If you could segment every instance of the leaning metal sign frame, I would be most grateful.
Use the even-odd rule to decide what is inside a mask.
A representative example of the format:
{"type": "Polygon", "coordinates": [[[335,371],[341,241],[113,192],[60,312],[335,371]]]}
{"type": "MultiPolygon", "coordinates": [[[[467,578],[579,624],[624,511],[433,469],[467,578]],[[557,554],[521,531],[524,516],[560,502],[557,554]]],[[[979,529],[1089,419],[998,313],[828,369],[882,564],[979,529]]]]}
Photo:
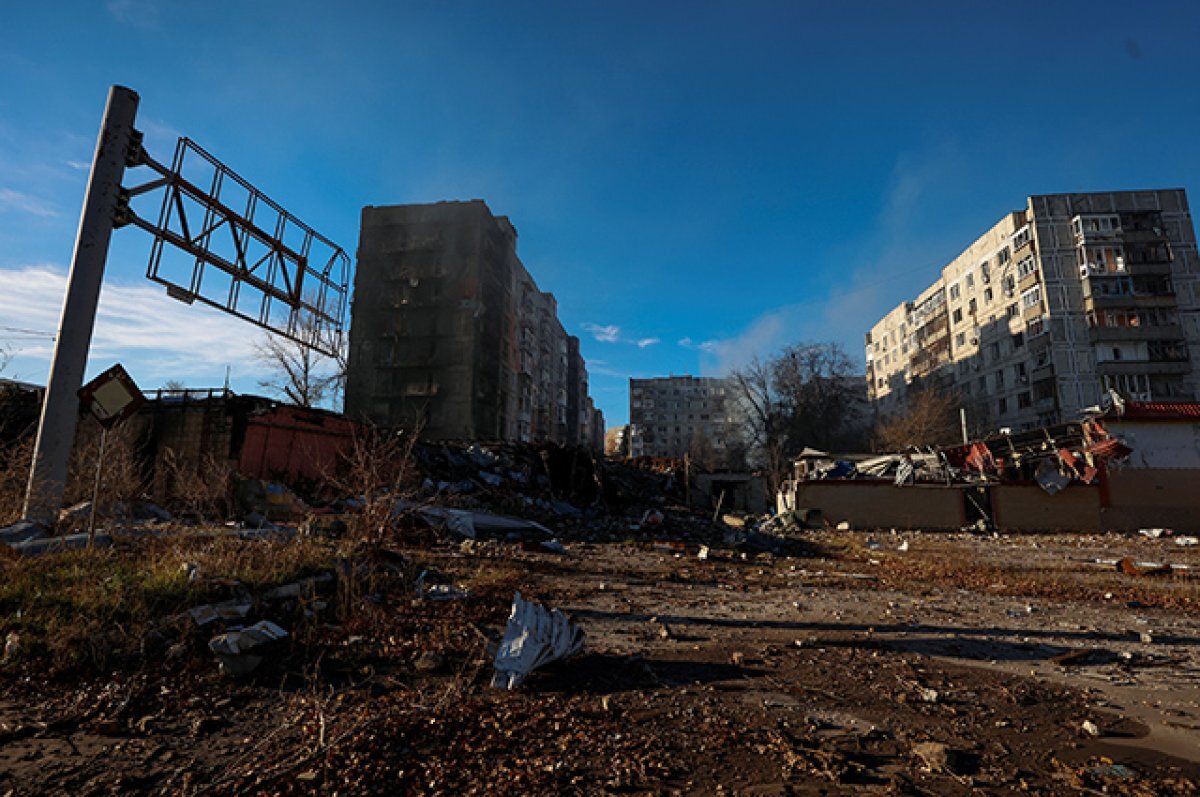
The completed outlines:
{"type": "Polygon", "coordinates": [[[349,259],[341,248],[306,225],[190,139],[179,138],[170,168],[154,160],[143,148],[136,132],[127,166],[146,166],[159,177],[122,191],[115,226],[134,225],[154,236],[146,277],[165,286],[172,297],[189,304],[198,300],[335,358],[341,353],[347,303],[349,259]],[[142,218],[131,208],[131,199],[162,190],[162,199],[157,223],[142,218]],[[193,259],[189,268],[172,270],[164,261],[164,253],[179,249],[193,259]]]}

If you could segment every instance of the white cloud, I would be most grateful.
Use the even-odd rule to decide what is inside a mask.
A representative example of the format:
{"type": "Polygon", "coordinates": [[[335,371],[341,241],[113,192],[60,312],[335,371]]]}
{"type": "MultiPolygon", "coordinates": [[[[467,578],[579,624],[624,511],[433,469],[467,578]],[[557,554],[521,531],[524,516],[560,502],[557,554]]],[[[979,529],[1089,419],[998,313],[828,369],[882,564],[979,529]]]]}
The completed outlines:
{"type": "Polygon", "coordinates": [[[90,171],[91,165],[90,163],[71,159],[66,161],[66,165],[73,170],[82,171],[90,171]]]}
{"type": "Polygon", "coordinates": [[[49,203],[26,194],[7,188],[0,188],[0,212],[12,210],[22,212],[41,217],[54,217],[59,215],[58,211],[49,203]]]}
{"type": "Polygon", "coordinates": [[[678,341],[678,345],[684,348],[698,350],[711,353],[716,351],[719,341],[711,340],[697,342],[689,337],[684,337],[678,341]]]}
{"type": "MultiPolygon", "coordinates": [[[[222,372],[227,363],[244,370],[255,358],[255,344],[263,335],[244,321],[199,304],[187,306],[167,297],[165,291],[149,284],[126,285],[106,282],[103,288],[89,355],[94,365],[106,366],[113,361],[123,361],[136,379],[160,384],[169,378],[194,383],[222,372]]],[[[0,270],[0,317],[13,327],[56,333],[66,284],[65,270],[45,264],[0,270]]],[[[22,345],[20,355],[36,374],[38,370],[30,360],[41,360],[46,367],[54,345],[48,340],[39,340],[29,345],[22,345]]]]}
{"type": "Polygon", "coordinates": [[[635,344],[640,348],[646,348],[661,342],[661,339],[656,337],[649,337],[638,340],[635,344]]]}
{"type": "Polygon", "coordinates": [[[603,326],[588,322],[584,322],[581,326],[586,330],[591,333],[595,340],[602,342],[617,342],[621,340],[620,335],[620,327],[616,325],[607,325],[603,326]]]}

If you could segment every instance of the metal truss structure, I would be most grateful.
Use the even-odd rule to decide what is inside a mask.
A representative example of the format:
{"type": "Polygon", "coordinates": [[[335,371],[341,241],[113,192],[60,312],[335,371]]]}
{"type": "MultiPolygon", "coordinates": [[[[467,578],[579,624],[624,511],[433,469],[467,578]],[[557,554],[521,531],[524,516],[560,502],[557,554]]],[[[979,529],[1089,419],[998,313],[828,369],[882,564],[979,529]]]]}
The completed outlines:
{"type": "Polygon", "coordinates": [[[171,296],[187,303],[199,301],[232,314],[335,358],[341,349],[348,294],[349,258],[341,248],[303,223],[188,138],[179,138],[170,168],[156,161],[142,148],[140,135],[135,132],[126,165],[147,167],[158,176],[132,188],[121,188],[114,226],[136,225],[154,236],[146,277],[165,286],[171,296]],[[160,194],[157,222],[152,222],[137,210],[160,194]]]}

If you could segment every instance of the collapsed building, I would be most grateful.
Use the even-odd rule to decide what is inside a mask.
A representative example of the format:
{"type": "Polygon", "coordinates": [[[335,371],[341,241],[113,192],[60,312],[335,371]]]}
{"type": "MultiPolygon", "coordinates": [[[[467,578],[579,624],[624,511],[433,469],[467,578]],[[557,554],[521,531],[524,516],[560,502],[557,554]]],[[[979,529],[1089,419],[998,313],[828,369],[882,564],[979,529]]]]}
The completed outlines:
{"type": "Polygon", "coordinates": [[[516,254],[517,230],[506,217],[493,215],[483,200],[363,208],[350,333],[345,408],[350,418],[369,421],[381,427],[419,429],[423,437],[434,440],[506,440],[584,445],[597,451],[603,450],[604,420],[588,392],[588,375],[577,337],[568,335],[558,318],[556,297],[540,290],[516,254]]]}
{"type": "Polygon", "coordinates": [[[1190,533],[1200,532],[1200,496],[1193,487],[1200,481],[1200,403],[1125,401],[1113,393],[1103,404],[1085,410],[1082,420],[1015,433],[1001,433],[961,445],[917,450],[879,456],[838,456],[807,449],[794,463],[793,478],[784,484],[777,498],[777,511],[823,522],[847,522],[855,528],[950,530],[967,527],[1008,531],[1130,531],[1148,527],[1167,527],[1190,533]]]}

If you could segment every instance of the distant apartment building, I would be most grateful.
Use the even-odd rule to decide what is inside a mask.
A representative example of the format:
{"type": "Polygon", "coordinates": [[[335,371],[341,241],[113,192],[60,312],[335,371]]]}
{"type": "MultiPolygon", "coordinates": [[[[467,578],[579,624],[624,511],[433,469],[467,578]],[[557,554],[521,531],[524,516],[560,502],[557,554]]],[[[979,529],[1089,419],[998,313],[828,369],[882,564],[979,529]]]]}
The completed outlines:
{"type": "Polygon", "coordinates": [[[737,406],[732,385],[728,379],[690,376],[672,376],[646,379],[630,379],[630,422],[625,443],[631,456],[678,457],[701,450],[711,451],[716,461],[723,462],[731,448],[740,437],[740,425],[737,419],[737,406]]]}
{"type": "Polygon", "coordinates": [[[346,394],[346,414],[387,427],[419,428],[427,439],[493,439],[580,444],[602,450],[603,418],[588,394],[588,373],[576,338],[567,334],[558,318],[555,296],[541,291],[516,254],[516,230],[506,217],[494,217],[483,200],[363,208],[350,333],[346,394]]]}
{"type": "Polygon", "coordinates": [[[865,335],[868,395],[876,412],[886,416],[901,408],[913,384],[933,384],[957,391],[974,414],[993,428],[1027,429],[1074,419],[1082,408],[1094,405],[1111,389],[1128,399],[1200,399],[1200,261],[1186,195],[1182,189],[1029,196],[1025,209],[1009,213],[941,270],[941,276],[915,299],[891,310],[865,335]]]}

